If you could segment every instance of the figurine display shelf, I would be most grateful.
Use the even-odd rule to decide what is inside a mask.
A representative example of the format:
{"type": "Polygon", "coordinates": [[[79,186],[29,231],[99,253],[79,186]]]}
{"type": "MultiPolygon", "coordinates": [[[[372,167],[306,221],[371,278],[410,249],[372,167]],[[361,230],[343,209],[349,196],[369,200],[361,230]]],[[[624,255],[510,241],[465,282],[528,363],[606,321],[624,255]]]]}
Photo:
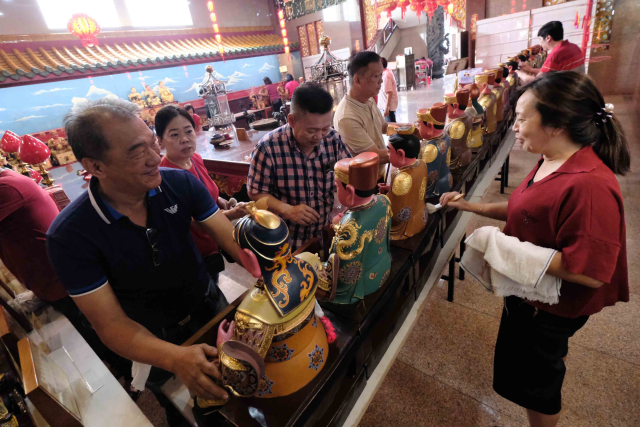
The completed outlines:
{"type": "Polygon", "coordinates": [[[442,103],[435,103],[428,109],[418,109],[417,116],[420,127],[420,135],[422,139],[419,158],[423,160],[427,167],[428,171],[427,187],[425,197],[428,198],[435,197],[450,191],[453,184],[453,180],[447,160],[451,156],[450,151],[451,145],[449,135],[443,132],[444,125],[447,115],[447,105],[442,103]]]}
{"type": "Polygon", "coordinates": [[[428,169],[423,160],[418,158],[420,154],[420,139],[414,135],[415,127],[404,127],[398,129],[398,133],[389,137],[390,163],[398,169],[392,174],[390,186],[380,186],[381,192],[387,192],[390,201],[393,214],[390,235],[392,240],[401,240],[411,237],[424,229],[428,219],[428,213],[426,209],[425,196],[427,187],[428,169]]]}
{"type": "MultiPolygon", "coordinates": [[[[320,283],[329,280],[331,285],[324,283],[324,287],[335,286],[335,276],[325,271],[314,254],[306,254],[303,258],[292,255],[288,228],[282,219],[265,209],[259,209],[260,203],[252,202],[247,206],[249,214],[238,221],[234,229],[234,240],[243,250],[247,249],[255,254],[262,276],[237,308],[234,320],[231,325],[224,322],[219,327],[217,340],[218,352],[217,361],[222,379],[212,378],[214,382],[230,391],[234,396],[243,397],[252,396],[266,398],[284,396],[293,393],[308,384],[323,368],[329,352],[329,343],[335,339],[333,328],[316,301],[316,292],[320,283]],[[305,256],[315,264],[304,261],[305,256]]],[[[226,402],[195,398],[197,408],[204,409],[222,406],[226,402]]]]}

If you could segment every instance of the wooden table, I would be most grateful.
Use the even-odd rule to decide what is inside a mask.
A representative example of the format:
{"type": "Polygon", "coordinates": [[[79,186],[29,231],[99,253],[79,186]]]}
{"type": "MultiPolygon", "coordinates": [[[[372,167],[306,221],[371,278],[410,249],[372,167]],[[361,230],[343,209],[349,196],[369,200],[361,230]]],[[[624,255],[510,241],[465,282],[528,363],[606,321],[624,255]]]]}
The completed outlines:
{"type": "Polygon", "coordinates": [[[255,146],[268,131],[259,131],[247,130],[248,141],[242,141],[238,140],[234,126],[228,131],[217,131],[218,134],[228,132],[233,138],[231,145],[224,148],[217,148],[209,142],[212,135],[216,132],[212,131],[204,131],[196,133],[197,141],[196,152],[202,156],[205,166],[209,172],[210,176],[218,186],[222,196],[225,194],[230,197],[236,195],[241,194],[240,199],[246,198],[243,191],[249,170],[249,163],[248,159],[255,146]]]}

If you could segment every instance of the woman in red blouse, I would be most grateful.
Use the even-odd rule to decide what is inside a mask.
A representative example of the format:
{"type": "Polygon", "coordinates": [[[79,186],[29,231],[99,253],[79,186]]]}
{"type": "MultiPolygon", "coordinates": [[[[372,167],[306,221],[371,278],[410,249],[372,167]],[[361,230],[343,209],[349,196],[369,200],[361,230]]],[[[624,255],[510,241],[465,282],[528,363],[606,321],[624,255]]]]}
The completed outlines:
{"type": "MultiPolygon", "coordinates": [[[[205,186],[224,214],[230,220],[241,218],[247,214],[246,203],[239,203],[234,207],[228,210],[228,202],[224,199],[219,197],[219,189],[208,173],[201,156],[195,152],[196,146],[195,124],[191,115],[184,109],[172,105],[168,105],[159,110],[155,118],[156,130],[160,147],[166,150],[166,155],[162,158],[160,166],[186,170],[198,178],[205,186]]],[[[206,264],[210,274],[217,284],[218,273],[224,269],[224,262],[219,252],[217,243],[202,229],[192,223],[191,230],[192,236],[206,264]]]]}
{"type": "Polygon", "coordinates": [[[508,202],[483,204],[449,201],[458,193],[448,193],[442,196],[441,202],[462,210],[505,221],[504,233],[539,246],[558,250],[546,273],[563,279],[558,304],[552,305],[509,297],[505,299],[494,359],[494,390],[502,396],[526,408],[531,426],[556,426],[561,408],[561,390],[565,372],[564,358],[568,351],[568,339],[587,322],[588,317],[617,302],[628,302],[629,298],[624,211],[621,193],[615,175],[629,172],[630,156],[625,137],[610,105],[606,105],[602,96],[589,77],[582,73],[568,71],[545,74],[521,89],[516,109],[516,121],[513,128],[517,139],[527,151],[543,156],[523,182],[512,194],[508,202]]]}
{"type": "Polygon", "coordinates": [[[187,111],[192,118],[194,122],[194,128],[196,132],[198,132],[202,131],[202,121],[200,117],[195,113],[195,109],[194,108],[191,104],[187,104],[184,109],[187,111]]]}

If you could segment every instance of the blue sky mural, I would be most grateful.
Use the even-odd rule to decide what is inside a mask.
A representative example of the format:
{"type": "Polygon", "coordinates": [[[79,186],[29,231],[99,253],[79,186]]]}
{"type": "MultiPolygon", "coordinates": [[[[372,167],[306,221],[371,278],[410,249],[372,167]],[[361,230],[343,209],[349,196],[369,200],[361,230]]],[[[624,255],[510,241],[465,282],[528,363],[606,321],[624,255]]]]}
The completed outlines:
{"type": "MultiPolygon", "coordinates": [[[[8,129],[20,135],[35,133],[62,126],[64,114],[75,104],[87,100],[93,100],[108,96],[128,99],[131,87],[135,87],[138,92],[144,91],[144,85],[149,83],[156,91],[160,81],[164,81],[165,85],[169,88],[178,102],[188,101],[198,98],[198,86],[205,75],[206,63],[191,65],[141,71],[65,81],[22,86],[0,89],[0,135],[8,129]]],[[[280,81],[279,64],[277,55],[246,58],[213,63],[215,77],[228,81],[227,86],[229,90],[240,90],[263,84],[263,79],[266,75],[274,82],[280,81]]]]}

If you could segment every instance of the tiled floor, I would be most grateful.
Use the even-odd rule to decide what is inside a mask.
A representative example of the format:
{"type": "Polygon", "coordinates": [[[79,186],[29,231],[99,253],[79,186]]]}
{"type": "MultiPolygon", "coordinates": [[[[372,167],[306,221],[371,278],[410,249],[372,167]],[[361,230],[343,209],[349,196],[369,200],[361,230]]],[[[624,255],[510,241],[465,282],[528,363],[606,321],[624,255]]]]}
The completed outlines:
{"type": "MultiPolygon", "coordinates": [[[[528,426],[524,409],[496,395],[492,388],[493,354],[503,302],[472,280],[458,281],[455,286],[455,299],[453,303],[446,302],[446,285],[434,286],[424,304],[422,314],[360,423],[362,427],[387,426],[519,426],[528,426]]],[[[608,308],[596,315],[571,339],[563,395],[563,410],[559,426],[634,426],[640,424],[640,283],[636,279],[640,273],[640,244],[637,238],[640,228],[640,195],[631,191],[640,187],[640,169],[636,165],[634,173],[619,178],[625,204],[631,301],[608,308]]],[[[503,195],[499,194],[499,183],[493,183],[482,200],[489,202],[508,200],[508,194],[524,179],[538,158],[516,146],[511,153],[510,186],[503,195]]],[[[616,114],[629,138],[634,166],[640,155],[640,142],[635,137],[640,130],[637,113],[625,105],[625,98],[613,97],[606,100],[615,104],[616,114]]],[[[504,224],[475,216],[467,226],[468,233],[481,226],[504,224]]]]}

